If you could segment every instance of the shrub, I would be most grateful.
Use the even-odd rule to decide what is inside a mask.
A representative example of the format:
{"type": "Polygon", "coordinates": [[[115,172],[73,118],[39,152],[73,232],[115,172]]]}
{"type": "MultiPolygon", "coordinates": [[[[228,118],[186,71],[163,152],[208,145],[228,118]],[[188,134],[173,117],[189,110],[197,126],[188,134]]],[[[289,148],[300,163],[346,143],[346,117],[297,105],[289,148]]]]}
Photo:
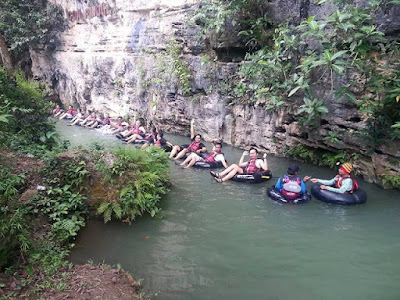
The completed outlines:
{"type": "Polygon", "coordinates": [[[113,218],[122,219],[127,222],[131,222],[145,213],[149,213],[152,217],[157,216],[161,210],[159,206],[160,196],[167,192],[166,186],[169,180],[167,156],[165,152],[155,147],[150,147],[147,152],[136,149],[124,149],[118,150],[114,153],[117,159],[111,166],[107,166],[103,161],[97,167],[104,176],[104,183],[112,185],[106,189],[114,191],[104,200],[98,205],[98,213],[103,215],[105,223],[109,221],[113,218]]]}
{"type": "Polygon", "coordinates": [[[47,150],[52,149],[58,142],[56,134],[54,130],[54,124],[48,120],[48,116],[50,108],[49,102],[44,99],[42,87],[37,83],[26,80],[21,74],[17,74],[15,77],[9,76],[0,68],[0,116],[4,116],[0,120],[0,145],[8,147],[12,149],[24,152],[31,152],[43,154],[47,150]]]}

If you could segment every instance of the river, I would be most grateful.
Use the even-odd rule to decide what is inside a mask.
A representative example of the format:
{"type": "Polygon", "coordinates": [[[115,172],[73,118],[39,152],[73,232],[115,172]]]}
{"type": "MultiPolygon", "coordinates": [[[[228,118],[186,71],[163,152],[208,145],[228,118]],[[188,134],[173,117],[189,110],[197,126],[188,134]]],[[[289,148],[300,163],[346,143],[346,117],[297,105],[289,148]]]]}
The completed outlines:
{"type": "MultiPolygon", "coordinates": [[[[84,263],[89,260],[114,265],[118,263],[138,279],[143,279],[144,288],[156,299],[272,299],[276,300],[365,299],[400,299],[400,240],[399,236],[400,220],[400,193],[384,190],[376,185],[359,180],[359,184],[368,194],[367,204],[355,206],[337,206],[321,202],[313,198],[311,202],[301,205],[284,205],[271,200],[265,195],[266,187],[275,183],[275,179],[266,183],[248,185],[229,181],[222,184],[216,183],[206,170],[192,169],[183,171],[171,161],[170,166],[172,189],[162,200],[163,219],[141,218],[131,225],[114,222],[105,224],[97,220],[89,221],[87,226],[81,231],[70,259],[76,263],[84,263]]],[[[123,146],[116,138],[78,127],[67,127],[65,121],[57,122],[57,128],[63,139],[69,139],[74,146],[88,147],[95,142],[107,148],[123,146]]],[[[335,170],[299,163],[301,176],[310,175],[322,178],[333,178],[335,170]]],[[[269,166],[275,177],[284,174],[292,160],[275,157],[268,157],[269,166]]],[[[230,164],[238,161],[243,150],[224,145],[224,151],[230,164]]],[[[170,141],[179,144],[189,141],[186,137],[167,135],[170,141]]]]}

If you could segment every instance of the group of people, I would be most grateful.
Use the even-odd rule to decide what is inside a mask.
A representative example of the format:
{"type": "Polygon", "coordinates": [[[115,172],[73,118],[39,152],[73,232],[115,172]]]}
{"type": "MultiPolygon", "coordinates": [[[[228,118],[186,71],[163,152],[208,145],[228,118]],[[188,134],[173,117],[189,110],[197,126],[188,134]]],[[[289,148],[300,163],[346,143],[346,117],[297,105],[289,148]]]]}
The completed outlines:
{"type": "Polygon", "coordinates": [[[147,133],[145,128],[141,119],[137,120],[131,125],[128,123],[120,116],[114,119],[112,118],[106,113],[102,115],[88,110],[85,114],[79,109],[75,110],[72,106],[68,106],[68,110],[62,110],[60,106],[56,104],[56,108],[52,112],[52,116],[61,119],[69,120],[69,126],[80,126],[97,130],[105,134],[113,135],[127,143],[131,143],[140,141],[143,149],[150,145],[158,146],[162,148],[166,151],[170,151],[172,148],[172,144],[168,143],[164,137],[164,134],[153,127],[149,134],[147,133]]]}
{"type": "MultiPolygon", "coordinates": [[[[214,163],[219,162],[225,169],[220,173],[212,171],[209,173],[215,178],[216,182],[221,183],[230,179],[238,174],[252,175],[268,171],[268,163],[266,153],[260,159],[258,149],[252,147],[248,151],[244,151],[240,159],[238,164],[228,165],[224,154],[222,151],[222,141],[215,139],[212,142],[212,151],[208,153],[206,147],[202,141],[202,136],[195,133],[194,126],[194,120],[191,121],[190,131],[191,139],[190,144],[178,145],[173,145],[166,141],[163,134],[153,127],[149,134],[147,133],[142,120],[136,120],[132,126],[119,117],[114,120],[107,114],[104,114],[103,118],[99,118],[97,114],[89,111],[84,114],[78,110],[74,110],[71,105],[67,111],[63,111],[58,105],[53,111],[53,116],[62,119],[70,119],[70,125],[78,125],[90,128],[96,128],[104,133],[113,134],[120,139],[127,143],[131,143],[139,140],[144,142],[142,148],[152,145],[161,147],[166,151],[170,151],[169,158],[177,161],[182,158],[184,160],[178,164],[184,168],[189,168],[194,166],[197,162],[214,163]],[[246,161],[245,157],[249,155],[249,159],[246,161]]],[[[290,165],[286,174],[279,178],[276,183],[275,187],[285,199],[290,200],[296,199],[306,192],[306,187],[305,182],[310,181],[314,183],[320,183],[320,189],[342,194],[347,193],[351,193],[358,189],[358,183],[349,175],[352,171],[353,167],[350,163],[344,163],[339,168],[338,175],[330,180],[317,179],[306,176],[302,179],[298,177],[299,166],[295,164],[290,165]]]]}
{"type": "Polygon", "coordinates": [[[334,178],[327,180],[312,178],[309,176],[305,176],[302,180],[299,176],[298,178],[299,166],[295,164],[289,166],[286,174],[278,179],[275,187],[282,195],[286,200],[293,200],[300,197],[307,192],[305,182],[310,181],[313,183],[320,184],[320,189],[340,194],[352,193],[359,188],[356,180],[351,177],[351,174],[353,167],[351,163],[344,163],[339,167],[338,174],[334,178]]]}
{"type": "MultiPolygon", "coordinates": [[[[193,166],[198,162],[214,162],[219,161],[225,169],[221,172],[210,172],[217,182],[221,183],[232,178],[237,174],[255,174],[264,172],[268,170],[267,154],[264,154],[262,160],[259,156],[258,150],[252,147],[249,151],[244,151],[240,159],[238,164],[228,165],[222,150],[222,145],[221,141],[215,140],[212,141],[213,148],[211,152],[207,152],[206,146],[202,142],[202,138],[200,134],[195,134],[194,129],[194,120],[191,121],[191,143],[183,145],[174,145],[169,156],[170,159],[176,160],[184,158],[180,165],[185,168],[189,168],[193,166]],[[249,160],[244,160],[249,154],[249,160]]],[[[278,179],[275,188],[281,193],[283,197],[289,200],[296,199],[306,192],[306,187],[305,182],[309,181],[321,184],[320,189],[342,194],[351,193],[358,189],[358,184],[350,175],[353,168],[352,164],[348,163],[343,163],[338,170],[339,174],[330,180],[317,179],[306,176],[302,179],[298,178],[299,166],[295,164],[290,165],[286,174],[278,179]]]]}

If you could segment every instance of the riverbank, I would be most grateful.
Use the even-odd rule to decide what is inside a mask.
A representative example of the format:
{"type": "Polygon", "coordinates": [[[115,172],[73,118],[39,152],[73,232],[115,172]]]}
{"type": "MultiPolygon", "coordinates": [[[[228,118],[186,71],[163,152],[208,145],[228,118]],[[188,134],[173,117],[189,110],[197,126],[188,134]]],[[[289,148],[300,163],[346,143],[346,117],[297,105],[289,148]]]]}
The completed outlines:
{"type": "MultiPolygon", "coordinates": [[[[0,299],[140,299],[144,297],[140,286],[131,275],[120,267],[114,268],[104,264],[93,264],[73,265],[68,260],[69,251],[73,248],[75,239],[80,229],[84,227],[89,216],[102,215],[105,222],[114,219],[121,219],[130,222],[139,215],[158,211],[159,194],[166,191],[164,185],[168,180],[168,172],[164,172],[165,168],[160,167],[167,158],[162,159],[159,152],[130,150],[125,151],[121,150],[113,153],[76,150],[57,154],[50,154],[42,160],[29,154],[17,154],[5,148],[0,149],[2,170],[1,187],[2,202],[5,206],[1,220],[1,237],[0,266],[5,272],[0,274],[0,299]],[[120,205],[120,212],[116,209],[121,193],[121,188],[132,189],[126,179],[133,175],[137,181],[143,180],[143,191],[152,196],[151,202],[143,200],[146,207],[120,205]],[[150,173],[153,177],[154,189],[145,188],[144,181],[150,173]],[[143,167],[153,159],[154,154],[157,160],[152,171],[143,167]],[[110,167],[116,174],[109,174],[110,167]],[[162,176],[156,172],[157,167],[162,176]],[[108,215],[107,206],[111,208],[108,215]],[[107,189],[113,192],[104,193],[107,189]]],[[[137,200],[140,195],[136,190],[132,201],[137,200]]]]}
{"type": "Polygon", "coordinates": [[[59,269],[58,274],[49,279],[39,276],[32,279],[24,267],[12,275],[1,273],[0,278],[2,285],[0,292],[0,299],[46,299],[50,300],[73,299],[79,300],[94,299],[105,299],[109,300],[114,299],[124,300],[139,299],[143,299],[142,289],[140,284],[133,279],[132,276],[122,269],[118,268],[113,268],[104,264],[98,264],[94,265],[88,264],[82,265],[73,265],[59,269]],[[54,288],[46,287],[50,285],[55,286],[54,288]],[[30,283],[26,284],[29,279],[30,283]]]}

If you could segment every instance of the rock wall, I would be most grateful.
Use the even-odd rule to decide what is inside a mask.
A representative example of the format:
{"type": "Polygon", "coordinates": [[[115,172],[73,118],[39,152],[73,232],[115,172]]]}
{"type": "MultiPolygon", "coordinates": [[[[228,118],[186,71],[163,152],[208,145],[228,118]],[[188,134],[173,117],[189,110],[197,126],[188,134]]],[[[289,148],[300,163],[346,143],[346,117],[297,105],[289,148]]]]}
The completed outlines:
{"type": "MultiPolygon", "coordinates": [[[[240,49],[237,36],[234,31],[230,32],[228,41],[219,44],[211,39],[206,43],[199,38],[199,28],[186,26],[185,18],[199,5],[198,0],[146,0],[129,1],[123,0],[104,1],[86,0],[51,0],[63,7],[69,22],[68,28],[61,36],[61,45],[53,52],[31,51],[32,71],[36,79],[45,81],[50,89],[60,97],[60,102],[115,115],[143,117],[168,132],[188,134],[190,119],[196,119],[196,131],[202,134],[206,140],[216,137],[222,138],[226,143],[240,147],[252,145],[278,155],[283,154],[285,147],[299,143],[312,147],[330,150],[347,149],[361,154],[358,168],[366,180],[379,182],[379,175],[388,167],[393,171],[400,171],[400,150],[398,143],[382,145],[377,153],[366,155],[367,145],[357,134],[365,125],[356,108],[342,98],[329,103],[330,114],[323,120],[319,128],[310,132],[304,131],[293,118],[294,108],[278,113],[269,113],[262,108],[238,105],[226,105],[231,99],[214,89],[216,82],[229,80],[239,66],[244,52],[240,49]],[[187,63],[191,72],[191,95],[187,97],[175,80],[158,85],[154,79],[160,77],[158,66],[164,58],[160,53],[166,49],[171,37],[183,48],[184,53],[182,57],[187,63]],[[324,139],[331,132],[335,132],[342,143],[334,144],[324,139]]],[[[324,16],[332,10],[333,6],[318,6],[311,0],[268,0],[268,13],[277,21],[289,19],[297,21],[310,15],[324,16]]],[[[399,19],[400,11],[382,11],[376,12],[384,30],[389,34],[397,35],[400,29],[399,19]]],[[[319,98],[333,99],[332,92],[321,87],[319,98]]],[[[167,78],[171,75],[165,70],[167,78]]]]}

